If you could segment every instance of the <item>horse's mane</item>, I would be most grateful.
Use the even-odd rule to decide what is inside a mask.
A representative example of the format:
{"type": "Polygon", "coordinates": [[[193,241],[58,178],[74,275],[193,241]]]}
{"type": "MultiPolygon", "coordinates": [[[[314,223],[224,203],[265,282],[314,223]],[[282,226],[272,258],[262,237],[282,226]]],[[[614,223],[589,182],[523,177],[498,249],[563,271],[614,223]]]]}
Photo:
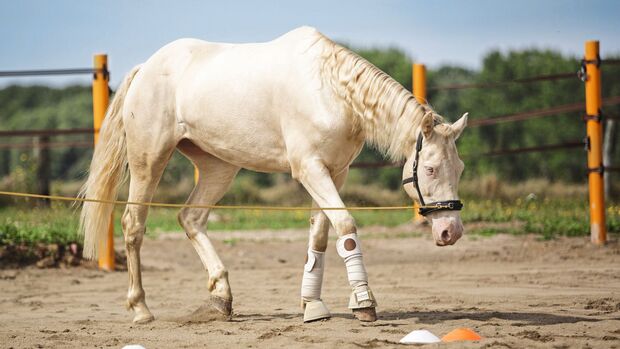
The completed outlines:
{"type": "Polygon", "coordinates": [[[443,119],[428,105],[419,104],[411,93],[391,77],[363,58],[346,48],[321,35],[322,51],[321,73],[323,81],[334,89],[332,90],[350,106],[352,113],[352,133],[357,134],[362,133],[367,141],[394,160],[400,160],[411,152],[416,138],[415,131],[420,124],[423,116],[427,113],[433,113],[437,123],[442,123],[443,119]]]}

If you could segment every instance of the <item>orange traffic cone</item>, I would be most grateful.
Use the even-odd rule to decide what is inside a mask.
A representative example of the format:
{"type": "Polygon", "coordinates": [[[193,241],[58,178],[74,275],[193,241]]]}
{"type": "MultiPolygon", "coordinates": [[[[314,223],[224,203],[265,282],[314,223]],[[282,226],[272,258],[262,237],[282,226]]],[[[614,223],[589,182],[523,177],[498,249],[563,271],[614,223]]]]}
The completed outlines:
{"type": "Polygon", "coordinates": [[[459,328],[454,330],[443,336],[441,340],[444,342],[465,341],[477,341],[483,338],[475,332],[470,329],[464,328],[459,328]]]}

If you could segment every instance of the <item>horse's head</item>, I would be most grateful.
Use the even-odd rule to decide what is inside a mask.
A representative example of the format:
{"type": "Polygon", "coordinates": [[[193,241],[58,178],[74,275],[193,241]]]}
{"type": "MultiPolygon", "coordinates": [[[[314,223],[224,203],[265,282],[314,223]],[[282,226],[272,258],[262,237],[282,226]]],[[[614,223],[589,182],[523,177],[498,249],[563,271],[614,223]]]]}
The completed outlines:
{"type": "Polygon", "coordinates": [[[419,128],[416,133],[417,141],[415,146],[408,157],[403,169],[403,181],[404,189],[411,198],[418,200],[421,206],[420,213],[432,223],[432,232],[437,246],[453,245],[462,235],[464,230],[459,211],[462,205],[458,197],[458,184],[465,165],[458,156],[455,142],[467,124],[467,113],[452,125],[441,123],[437,124],[432,111],[426,113],[419,128]]]}

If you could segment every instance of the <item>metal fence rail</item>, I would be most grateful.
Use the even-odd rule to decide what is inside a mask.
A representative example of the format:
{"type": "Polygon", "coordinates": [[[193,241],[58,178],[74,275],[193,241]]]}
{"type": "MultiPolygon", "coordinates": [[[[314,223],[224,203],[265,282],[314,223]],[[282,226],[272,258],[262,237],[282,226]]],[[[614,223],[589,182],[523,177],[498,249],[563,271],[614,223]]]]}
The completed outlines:
{"type": "Polygon", "coordinates": [[[38,76],[63,75],[80,75],[93,74],[103,72],[104,74],[108,74],[108,71],[105,69],[81,68],[72,68],[68,69],[54,69],[32,70],[20,70],[4,71],[0,71],[0,77],[15,77],[38,76]]]}

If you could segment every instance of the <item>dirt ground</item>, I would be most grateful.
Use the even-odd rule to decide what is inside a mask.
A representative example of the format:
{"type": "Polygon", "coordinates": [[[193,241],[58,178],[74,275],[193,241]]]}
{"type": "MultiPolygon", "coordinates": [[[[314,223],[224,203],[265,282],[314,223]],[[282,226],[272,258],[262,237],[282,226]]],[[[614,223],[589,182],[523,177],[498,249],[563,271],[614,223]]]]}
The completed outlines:
{"type": "Polygon", "coordinates": [[[430,237],[401,234],[407,226],[392,229],[367,228],[360,232],[371,286],[379,302],[377,322],[364,324],[354,319],[346,307],[349,293],[344,266],[331,240],[328,251],[323,296],[333,315],[331,320],[303,324],[299,301],[300,284],[306,243],[306,231],[213,232],[211,236],[229,270],[234,297],[234,315],[231,321],[207,321],[190,315],[208,300],[206,285],[207,275],[192,247],[182,234],[166,234],[157,239],[146,239],[142,251],[143,277],[148,303],[157,320],[145,325],[134,325],[124,307],[127,282],[127,272],[107,273],[85,268],[38,269],[33,267],[0,271],[0,348],[119,348],[128,344],[140,344],[147,348],[249,347],[258,348],[328,347],[349,348],[397,347],[399,339],[414,329],[427,329],[439,336],[459,327],[471,327],[485,338],[479,342],[435,344],[431,347],[514,348],[620,348],[620,243],[613,241],[603,248],[592,247],[585,238],[563,238],[552,241],[540,241],[532,236],[465,237],[453,247],[436,248],[430,237]]]}

